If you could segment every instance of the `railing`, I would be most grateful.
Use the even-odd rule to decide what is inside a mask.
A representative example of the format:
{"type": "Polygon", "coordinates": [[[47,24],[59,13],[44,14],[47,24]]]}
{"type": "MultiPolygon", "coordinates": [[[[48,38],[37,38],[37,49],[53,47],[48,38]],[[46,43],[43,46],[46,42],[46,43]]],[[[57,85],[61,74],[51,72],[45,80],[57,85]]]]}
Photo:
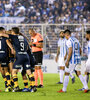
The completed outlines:
{"type": "Polygon", "coordinates": [[[67,28],[71,30],[73,36],[74,36],[80,41],[82,48],[82,56],[85,55],[86,55],[86,46],[85,31],[88,29],[90,29],[90,25],[89,23],[87,24],[0,24],[0,26],[2,26],[6,28],[6,30],[12,29],[11,28],[16,26],[20,28],[20,31],[30,39],[30,36],[28,31],[29,29],[29,28],[33,27],[31,28],[35,28],[36,32],[38,32],[42,34],[44,41],[44,47],[43,51],[45,55],[47,54],[48,56],[48,53],[51,57],[51,55],[56,53],[57,49],[57,42],[59,38],[59,32],[62,30],[68,29],[67,28]]]}

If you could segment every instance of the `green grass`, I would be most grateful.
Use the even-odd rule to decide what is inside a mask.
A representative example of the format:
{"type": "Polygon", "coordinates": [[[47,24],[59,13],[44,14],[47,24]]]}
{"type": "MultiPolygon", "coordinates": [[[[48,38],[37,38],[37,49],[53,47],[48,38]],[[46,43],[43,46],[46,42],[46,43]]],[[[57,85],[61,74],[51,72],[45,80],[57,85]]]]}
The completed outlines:
{"type": "MultiPolygon", "coordinates": [[[[0,100],[90,100],[90,92],[88,93],[83,93],[83,91],[78,91],[79,88],[82,88],[82,85],[79,79],[77,77],[76,80],[75,84],[73,84],[71,83],[71,79],[70,79],[67,90],[67,93],[57,93],[56,91],[60,90],[61,89],[63,85],[58,85],[55,83],[59,81],[59,75],[57,74],[44,74],[44,88],[38,89],[39,90],[35,93],[26,92],[22,93],[23,92],[18,92],[12,93],[14,92],[5,93],[4,90],[4,83],[2,78],[0,74],[0,89],[4,92],[0,92],[0,100]]],[[[18,75],[19,79],[19,83],[21,88],[23,87],[23,82],[20,74],[18,75]]],[[[89,86],[90,88],[90,85],[89,86]]]]}

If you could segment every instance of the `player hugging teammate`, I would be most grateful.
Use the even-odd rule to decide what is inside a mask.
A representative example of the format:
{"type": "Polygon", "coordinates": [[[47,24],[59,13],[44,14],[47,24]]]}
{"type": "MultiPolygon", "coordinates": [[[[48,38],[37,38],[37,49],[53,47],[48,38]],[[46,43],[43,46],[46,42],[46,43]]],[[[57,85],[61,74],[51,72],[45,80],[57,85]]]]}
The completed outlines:
{"type": "Polygon", "coordinates": [[[24,92],[36,92],[37,90],[35,86],[35,81],[33,73],[34,70],[33,70],[35,62],[35,60],[32,53],[31,52],[31,51],[28,41],[24,35],[23,35],[19,32],[19,28],[17,27],[13,27],[11,31],[7,32],[9,33],[7,35],[6,32],[4,28],[2,27],[0,27],[0,70],[3,78],[5,82],[5,91],[8,92],[12,91],[15,92],[21,91],[24,92]],[[19,87],[17,74],[20,69],[22,69],[22,73],[21,74],[23,78],[24,84],[24,89],[20,89],[19,87]],[[30,83],[30,84],[29,88],[28,86],[28,79],[30,83]]]}

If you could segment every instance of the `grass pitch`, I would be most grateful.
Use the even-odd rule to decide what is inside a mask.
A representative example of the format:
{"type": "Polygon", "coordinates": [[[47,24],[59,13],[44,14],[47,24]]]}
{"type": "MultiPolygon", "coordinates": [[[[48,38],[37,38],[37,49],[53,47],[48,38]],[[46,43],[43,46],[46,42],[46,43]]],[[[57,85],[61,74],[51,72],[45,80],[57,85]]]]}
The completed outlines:
{"type": "MultiPolygon", "coordinates": [[[[44,88],[42,88],[38,89],[38,91],[34,93],[26,92],[13,92],[15,93],[11,92],[7,92],[9,93],[4,92],[4,82],[0,74],[0,90],[1,88],[2,92],[0,92],[0,100],[90,100],[90,92],[86,93],[83,93],[83,91],[78,91],[78,89],[82,88],[82,84],[78,78],[76,76],[76,81],[73,85],[71,82],[71,78],[69,81],[68,88],[67,87],[67,92],[65,93],[57,93],[57,91],[61,89],[63,85],[56,84],[59,80],[59,75],[57,74],[44,74],[44,88]]],[[[23,82],[20,74],[18,75],[19,79],[20,88],[23,88],[23,82]]],[[[89,86],[90,88],[90,85],[89,86]]]]}

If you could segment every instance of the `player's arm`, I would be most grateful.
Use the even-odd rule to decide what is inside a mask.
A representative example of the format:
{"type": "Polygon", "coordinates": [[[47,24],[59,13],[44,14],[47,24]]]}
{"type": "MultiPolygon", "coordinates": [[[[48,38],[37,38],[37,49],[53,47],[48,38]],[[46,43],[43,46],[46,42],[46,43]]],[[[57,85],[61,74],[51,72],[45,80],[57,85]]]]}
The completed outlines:
{"type": "Polygon", "coordinates": [[[43,48],[43,40],[38,42],[40,43],[35,45],[37,46],[35,47],[42,48],[43,48]]]}
{"type": "Polygon", "coordinates": [[[67,68],[69,66],[69,62],[71,58],[72,54],[72,47],[70,47],[69,50],[67,59],[65,64],[67,68]]]}
{"type": "Polygon", "coordinates": [[[60,53],[60,47],[58,47],[57,50],[57,54],[55,59],[56,63],[58,61],[58,57],[60,53]]]}
{"type": "Polygon", "coordinates": [[[81,47],[80,46],[80,56],[82,53],[81,47]]]}
{"type": "Polygon", "coordinates": [[[66,60],[67,56],[67,51],[64,57],[64,60],[66,60]]]}
{"type": "Polygon", "coordinates": [[[41,42],[40,40],[38,44],[33,44],[33,42],[29,42],[29,45],[32,46],[40,48],[43,48],[43,39],[41,42]]]}
{"type": "Polygon", "coordinates": [[[9,38],[9,35],[8,34],[0,33],[0,36],[4,37],[9,38]]]}
{"type": "Polygon", "coordinates": [[[6,40],[7,45],[8,45],[11,50],[11,53],[15,55],[16,52],[15,51],[12,45],[9,40],[6,40]]]}

